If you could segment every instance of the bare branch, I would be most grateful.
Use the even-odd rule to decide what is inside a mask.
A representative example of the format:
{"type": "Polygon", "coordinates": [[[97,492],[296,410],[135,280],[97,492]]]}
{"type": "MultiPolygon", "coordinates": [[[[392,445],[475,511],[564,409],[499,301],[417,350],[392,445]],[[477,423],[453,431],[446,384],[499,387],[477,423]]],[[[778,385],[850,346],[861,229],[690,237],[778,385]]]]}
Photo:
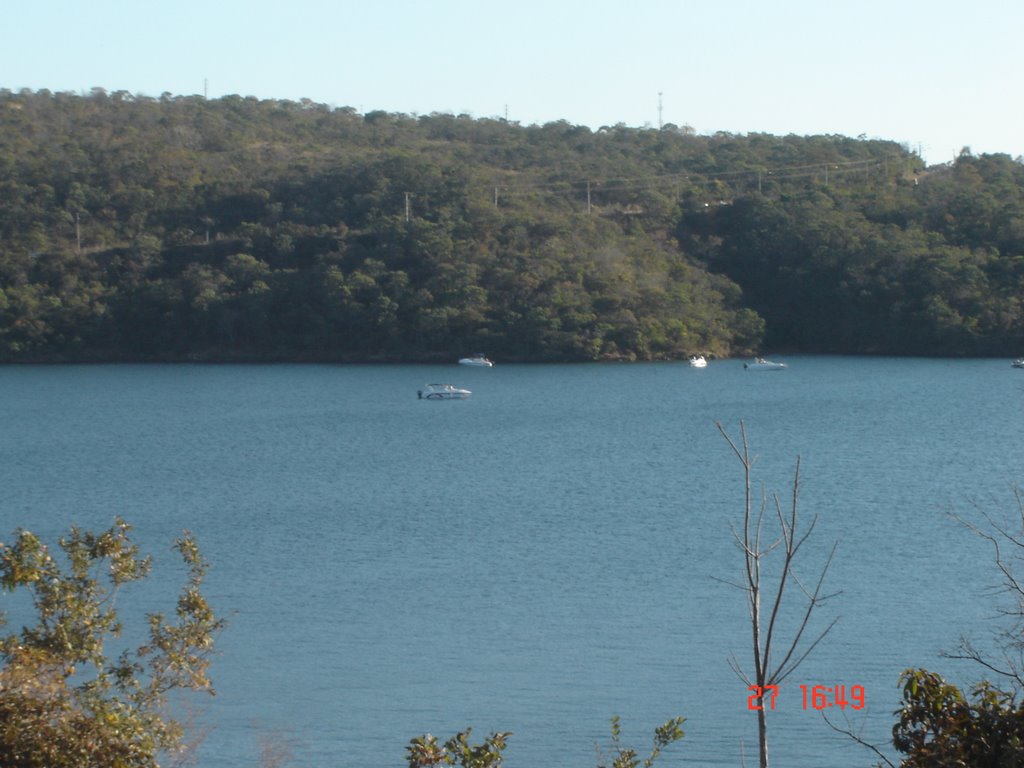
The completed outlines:
{"type": "MultiPolygon", "coordinates": [[[[733,536],[743,553],[747,598],[750,614],[753,663],[753,684],[761,686],[778,684],[796,669],[829,633],[839,619],[835,619],[804,648],[801,643],[809,627],[814,610],[830,597],[822,595],[822,586],[837,549],[834,544],[811,592],[806,588],[794,572],[794,561],[816,526],[818,518],[814,516],[806,530],[799,530],[799,499],[801,483],[801,460],[797,458],[788,510],[784,511],[781,499],[777,494],[768,495],[763,492],[756,516],[753,510],[751,471],[753,465],[745,425],[740,421],[740,443],[731,438],[719,421],[716,426],[743,467],[744,498],[742,532],[734,525],[730,526],[733,536]],[[807,603],[793,636],[784,647],[785,651],[781,662],[772,670],[771,661],[789,580],[794,581],[807,603]],[[762,624],[761,611],[762,592],[761,565],[763,558],[777,550],[781,552],[782,564],[771,598],[771,607],[766,627],[762,624]],[[780,536],[766,549],[762,544],[769,498],[780,530],[780,536]]],[[[762,708],[757,713],[758,723],[759,767],[768,767],[767,724],[765,712],[762,708]]],[[[752,679],[743,673],[735,656],[731,654],[728,661],[734,672],[750,686],[752,679]]]]}
{"type": "Polygon", "coordinates": [[[875,746],[853,732],[852,730],[839,728],[829,720],[826,714],[822,711],[822,717],[829,726],[833,730],[850,738],[857,743],[872,751],[891,768],[897,768],[897,766],[891,761],[875,746]]]}
{"type": "Polygon", "coordinates": [[[828,625],[808,647],[796,660],[791,666],[783,671],[785,661],[777,669],[771,678],[773,684],[781,684],[791,673],[797,669],[800,665],[810,654],[819,643],[824,639],[839,620],[838,616],[828,625]]]}
{"type": "Polygon", "coordinates": [[[749,449],[744,422],[740,422],[741,439],[743,447],[742,451],[738,448],[736,444],[725,430],[721,422],[716,421],[715,425],[723,437],[733,450],[739,460],[748,468],[752,466],[754,462],[749,455],[749,449]]]}
{"type": "Polygon", "coordinates": [[[743,672],[734,654],[730,654],[727,660],[730,667],[736,674],[738,678],[748,686],[752,685],[750,678],[743,672]]]}
{"type": "Polygon", "coordinates": [[[994,673],[1011,681],[1013,686],[1018,689],[1024,689],[1024,677],[1021,672],[1021,664],[1012,660],[1004,653],[1005,668],[998,666],[995,661],[990,661],[976,648],[972,645],[968,638],[962,636],[959,643],[960,653],[946,652],[940,652],[941,657],[956,660],[966,660],[974,662],[994,673]]]}
{"type": "Polygon", "coordinates": [[[709,577],[713,580],[732,587],[745,591],[747,588],[745,585],[730,581],[716,576],[712,575],[709,577]]]}
{"type": "Polygon", "coordinates": [[[809,623],[813,611],[821,602],[820,594],[823,583],[832,562],[838,545],[834,543],[829,555],[821,571],[814,591],[808,600],[803,618],[783,660],[776,669],[772,676],[773,681],[779,682],[795,670],[811,651],[828,633],[838,620],[836,619],[822,632],[806,652],[801,655],[793,665],[786,669],[786,665],[795,652],[809,623]]]}
{"type": "Polygon", "coordinates": [[[1024,631],[1024,580],[1017,575],[1024,559],[1024,496],[1020,488],[1014,488],[1015,515],[1010,516],[1011,522],[1016,522],[1021,530],[1014,531],[976,504],[975,513],[984,523],[980,524],[951,513],[950,517],[991,546],[995,565],[1001,577],[1001,584],[993,585],[992,589],[1009,595],[1013,605],[996,607],[996,614],[1011,619],[1005,627],[993,632],[998,644],[1001,659],[991,660],[970,644],[966,638],[960,638],[959,653],[942,653],[947,658],[972,661],[1010,682],[1017,691],[1024,690],[1024,641],[1021,636],[1024,631]]]}

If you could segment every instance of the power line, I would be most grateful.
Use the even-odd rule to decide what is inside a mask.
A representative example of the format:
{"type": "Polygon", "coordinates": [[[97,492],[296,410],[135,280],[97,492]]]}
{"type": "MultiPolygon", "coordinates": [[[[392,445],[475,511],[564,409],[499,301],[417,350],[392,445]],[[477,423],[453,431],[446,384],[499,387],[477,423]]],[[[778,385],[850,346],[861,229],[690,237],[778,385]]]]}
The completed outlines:
{"type": "MultiPolygon", "coordinates": [[[[560,180],[556,181],[499,183],[487,187],[494,206],[498,207],[503,200],[541,195],[558,195],[584,199],[587,213],[593,213],[595,195],[672,189],[677,198],[684,186],[691,189],[704,187],[708,188],[720,182],[727,184],[735,191],[743,186],[744,180],[761,194],[764,182],[820,177],[827,187],[830,178],[852,173],[868,173],[882,168],[885,177],[889,176],[890,158],[821,162],[798,165],[755,168],[732,171],[704,172],[695,171],[634,177],[583,178],[578,180],[560,180]]],[[[418,196],[412,192],[405,192],[405,217],[407,221],[411,218],[410,197],[418,196]]]]}
{"type": "Polygon", "coordinates": [[[704,184],[719,180],[754,179],[760,182],[767,178],[772,180],[808,177],[823,175],[827,181],[828,175],[837,175],[854,171],[865,171],[885,166],[887,161],[873,159],[809,164],[745,170],[713,172],[694,172],[633,177],[614,177],[599,179],[568,180],[551,182],[531,182],[494,185],[495,189],[501,191],[501,198],[523,196],[545,191],[571,191],[575,189],[595,191],[641,190],[661,188],[668,184],[704,184]]]}

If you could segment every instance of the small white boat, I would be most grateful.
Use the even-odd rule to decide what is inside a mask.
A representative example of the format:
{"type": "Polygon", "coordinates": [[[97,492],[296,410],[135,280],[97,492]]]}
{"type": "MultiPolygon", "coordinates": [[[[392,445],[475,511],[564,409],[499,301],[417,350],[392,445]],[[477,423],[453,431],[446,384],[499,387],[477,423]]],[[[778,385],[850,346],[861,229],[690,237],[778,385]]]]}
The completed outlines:
{"type": "Polygon", "coordinates": [[[750,362],[744,363],[744,368],[750,370],[761,370],[765,371],[776,370],[783,370],[788,366],[784,363],[781,363],[770,361],[764,358],[756,357],[750,362]]]}
{"type": "Polygon", "coordinates": [[[478,353],[472,356],[459,359],[459,364],[463,365],[481,367],[492,367],[494,363],[482,354],[478,353]]]}
{"type": "Polygon", "coordinates": [[[421,390],[417,390],[418,399],[439,400],[466,399],[471,395],[471,391],[466,389],[458,388],[450,384],[428,384],[421,390]]]}
{"type": "Polygon", "coordinates": [[[1024,368],[1024,358],[1018,358],[1012,362],[1012,367],[1019,368],[1024,368]]]}
{"type": "Polygon", "coordinates": [[[697,368],[707,368],[707,362],[706,358],[702,354],[697,356],[693,356],[689,358],[689,366],[697,368]]]}

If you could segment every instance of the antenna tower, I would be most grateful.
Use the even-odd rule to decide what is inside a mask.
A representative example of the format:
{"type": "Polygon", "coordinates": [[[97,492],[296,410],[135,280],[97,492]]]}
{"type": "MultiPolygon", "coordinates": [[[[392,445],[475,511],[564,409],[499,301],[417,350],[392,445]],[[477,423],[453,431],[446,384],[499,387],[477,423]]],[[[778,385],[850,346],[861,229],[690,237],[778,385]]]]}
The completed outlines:
{"type": "Polygon", "coordinates": [[[662,114],[662,92],[658,91],[658,127],[660,131],[663,127],[662,114]]]}

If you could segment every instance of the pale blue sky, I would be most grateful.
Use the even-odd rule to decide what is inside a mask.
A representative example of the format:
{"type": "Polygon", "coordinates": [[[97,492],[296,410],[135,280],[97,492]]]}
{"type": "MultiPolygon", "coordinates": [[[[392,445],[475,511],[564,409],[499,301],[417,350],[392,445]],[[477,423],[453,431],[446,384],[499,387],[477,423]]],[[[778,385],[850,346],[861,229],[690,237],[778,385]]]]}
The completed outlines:
{"type": "Polygon", "coordinates": [[[1019,0],[861,0],[854,2],[823,0],[674,0],[508,0],[499,4],[480,0],[248,0],[174,0],[0,0],[0,88],[85,92],[95,87],[147,95],[229,94],[297,100],[304,98],[331,105],[414,114],[450,112],[482,117],[505,116],[524,125],[561,120],[597,128],[603,125],[658,126],[660,92],[662,122],[692,126],[699,133],[837,134],[896,140],[922,152],[929,163],[948,162],[966,145],[974,151],[1024,155],[1024,4],[1019,0]]]}

